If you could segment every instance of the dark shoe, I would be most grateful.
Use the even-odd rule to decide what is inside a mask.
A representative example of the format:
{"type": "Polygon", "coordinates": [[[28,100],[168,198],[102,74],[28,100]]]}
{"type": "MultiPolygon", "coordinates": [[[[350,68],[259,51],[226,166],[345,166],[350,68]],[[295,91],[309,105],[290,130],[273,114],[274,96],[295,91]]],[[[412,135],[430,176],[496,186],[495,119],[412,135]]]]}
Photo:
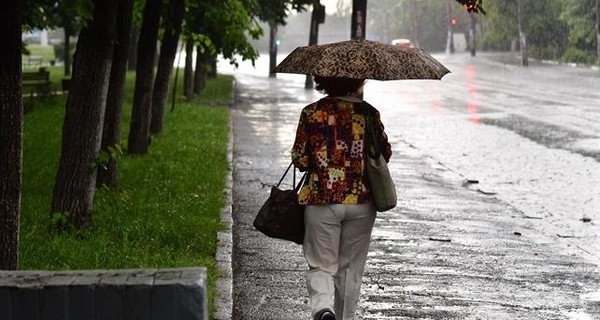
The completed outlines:
{"type": "Polygon", "coordinates": [[[333,312],[329,309],[324,309],[317,313],[317,314],[315,318],[318,320],[335,320],[336,318],[333,312]]]}

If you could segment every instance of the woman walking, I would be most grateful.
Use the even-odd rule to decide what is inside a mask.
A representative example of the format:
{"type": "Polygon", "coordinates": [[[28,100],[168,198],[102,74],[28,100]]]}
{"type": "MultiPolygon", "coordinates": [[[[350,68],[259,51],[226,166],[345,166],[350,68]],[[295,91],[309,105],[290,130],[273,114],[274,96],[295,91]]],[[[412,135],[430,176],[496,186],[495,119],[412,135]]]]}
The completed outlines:
{"type": "Polygon", "coordinates": [[[370,112],[378,132],[383,156],[387,162],[392,154],[378,110],[360,99],[365,79],[314,76],[316,89],[328,96],[307,106],[302,110],[292,151],[292,162],[302,171],[308,170],[308,177],[299,193],[299,202],[306,205],[305,214],[305,235],[303,249],[309,268],[306,276],[312,317],[317,320],[348,320],[353,318],[357,304],[376,211],[371,199],[370,187],[365,172],[367,153],[365,149],[365,114],[370,112]]]}

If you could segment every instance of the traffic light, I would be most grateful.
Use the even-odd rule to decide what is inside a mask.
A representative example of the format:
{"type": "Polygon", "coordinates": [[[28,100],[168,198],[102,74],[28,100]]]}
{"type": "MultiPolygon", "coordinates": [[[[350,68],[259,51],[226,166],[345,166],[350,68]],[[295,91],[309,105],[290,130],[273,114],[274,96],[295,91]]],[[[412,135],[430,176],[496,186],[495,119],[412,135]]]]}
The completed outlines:
{"type": "Polygon", "coordinates": [[[468,13],[469,12],[477,12],[477,10],[478,4],[476,0],[470,0],[465,4],[468,13]]]}
{"type": "Polygon", "coordinates": [[[453,27],[457,25],[457,20],[456,18],[452,18],[450,22],[453,27]]]}

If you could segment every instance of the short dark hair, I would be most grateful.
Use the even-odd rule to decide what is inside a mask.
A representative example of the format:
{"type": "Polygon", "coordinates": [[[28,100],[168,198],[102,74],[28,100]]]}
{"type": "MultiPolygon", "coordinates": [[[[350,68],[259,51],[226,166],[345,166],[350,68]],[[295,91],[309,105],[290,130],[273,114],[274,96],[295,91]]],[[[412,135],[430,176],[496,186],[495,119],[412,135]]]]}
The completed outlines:
{"type": "Polygon", "coordinates": [[[359,79],[339,77],[328,77],[314,76],[315,88],[318,91],[328,95],[335,96],[341,96],[350,95],[357,92],[360,88],[364,85],[365,79],[359,79]]]}

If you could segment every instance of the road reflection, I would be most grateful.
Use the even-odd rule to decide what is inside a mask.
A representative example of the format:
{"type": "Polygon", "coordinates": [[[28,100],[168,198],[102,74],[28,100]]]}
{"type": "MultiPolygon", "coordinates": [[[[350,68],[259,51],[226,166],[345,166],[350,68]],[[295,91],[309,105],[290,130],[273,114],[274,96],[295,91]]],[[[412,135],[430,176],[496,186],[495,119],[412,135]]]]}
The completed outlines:
{"type": "Polygon", "coordinates": [[[465,74],[466,82],[468,86],[467,90],[469,94],[469,101],[467,107],[467,111],[469,115],[469,121],[473,123],[480,123],[480,118],[478,114],[478,107],[477,98],[478,98],[477,94],[478,92],[476,83],[475,85],[476,75],[476,67],[473,65],[468,65],[465,69],[465,74]]]}

